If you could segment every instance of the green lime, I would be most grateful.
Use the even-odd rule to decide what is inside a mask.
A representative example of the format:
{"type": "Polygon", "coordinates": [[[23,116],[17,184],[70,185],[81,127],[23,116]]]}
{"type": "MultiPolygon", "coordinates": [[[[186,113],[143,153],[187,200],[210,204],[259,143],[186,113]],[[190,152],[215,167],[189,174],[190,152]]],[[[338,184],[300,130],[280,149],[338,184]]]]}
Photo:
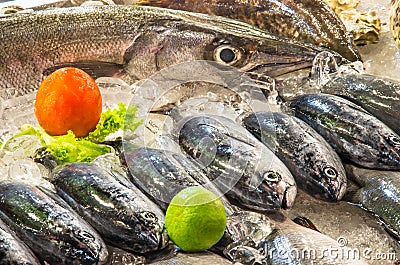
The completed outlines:
{"type": "Polygon", "coordinates": [[[226,225],[226,211],[220,199],[214,193],[200,186],[193,186],[180,191],[171,201],[166,213],[166,219],[165,223],[168,234],[171,240],[179,247],[183,250],[189,252],[196,252],[203,251],[211,247],[219,241],[223,236],[226,225]]]}

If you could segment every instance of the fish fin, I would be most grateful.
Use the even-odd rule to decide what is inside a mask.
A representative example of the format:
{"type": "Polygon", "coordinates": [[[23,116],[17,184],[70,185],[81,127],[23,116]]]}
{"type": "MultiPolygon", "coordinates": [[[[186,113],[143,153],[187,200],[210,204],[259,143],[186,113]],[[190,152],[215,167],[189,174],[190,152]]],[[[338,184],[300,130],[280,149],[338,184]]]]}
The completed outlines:
{"type": "Polygon", "coordinates": [[[80,69],[84,71],[89,74],[92,78],[96,79],[100,77],[119,77],[124,75],[125,73],[123,65],[110,62],[90,61],[83,61],[79,62],[73,62],[69,63],[69,62],[53,66],[48,68],[44,71],[44,75],[48,75],[58,69],[66,67],[75,67],[80,69]]]}

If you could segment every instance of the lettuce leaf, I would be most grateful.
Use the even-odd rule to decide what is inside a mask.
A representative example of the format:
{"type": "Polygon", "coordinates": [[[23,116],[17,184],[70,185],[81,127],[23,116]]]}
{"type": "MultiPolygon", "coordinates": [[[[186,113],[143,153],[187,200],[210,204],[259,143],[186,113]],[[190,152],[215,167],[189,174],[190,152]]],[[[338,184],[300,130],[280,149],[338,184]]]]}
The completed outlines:
{"type": "Polygon", "coordinates": [[[25,125],[21,126],[21,132],[15,135],[3,144],[2,149],[10,141],[19,137],[27,135],[32,135],[38,138],[43,146],[63,164],[73,162],[90,162],[95,158],[99,156],[110,152],[111,148],[105,145],[100,144],[98,143],[104,142],[107,136],[121,129],[127,129],[134,131],[144,121],[136,119],[136,112],[137,110],[135,106],[129,106],[127,109],[124,103],[119,103],[117,109],[110,109],[102,113],[100,120],[95,130],[86,137],[82,138],[77,138],[71,130],[66,135],[56,136],[52,136],[46,133],[44,129],[40,127],[35,127],[31,125],[25,125]],[[129,115],[129,118],[125,119],[125,115],[129,115]]]}
{"type": "Polygon", "coordinates": [[[97,142],[104,142],[106,137],[112,133],[116,132],[120,129],[128,129],[133,132],[139,126],[143,123],[143,120],[136,120],[136,115],[137,109],[134,105],[130,105],[127,109],[124,103],[118,103],[118,109],[109,109],[102,113],[99,123],[97,125],[95,130],[89,133],[89,134],[85,139],[90,141],[97,142]]]}

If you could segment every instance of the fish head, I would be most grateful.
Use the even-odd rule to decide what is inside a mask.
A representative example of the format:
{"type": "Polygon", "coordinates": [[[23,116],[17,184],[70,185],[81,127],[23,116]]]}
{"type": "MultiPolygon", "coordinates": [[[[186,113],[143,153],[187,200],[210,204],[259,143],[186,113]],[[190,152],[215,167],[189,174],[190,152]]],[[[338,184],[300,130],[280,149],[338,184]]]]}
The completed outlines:
{"type": "Polygon", "coordinates": [[[276,209],[282,208],[285,209],[291,208],[293,206],[297,193],[297,188],[296,184],[290,174],[287,177],[284,172],[278,172],[277,170],[269,169],[261,173],[262,175],[262,187],[264,191],[268,194],[269,201],[273,203],[276,209]]]}
{"type": "MultiPolygon", "coordinates": [[[[222,66],[234,67],[243,72],[266,75],[274,77],[304,69],[310,69],[317,54],[328,50],[315,45],[300,42],[271,34],[243,22],[221,17],[174,10],[162,12],[170,12],[172,17],[176,17],[176,20],[167,19],[155,21],[153,26],[146,25],[146,29],[136,35],[131,45],[126,51],[124,57],[125,70],[131,75],[140,79],[147,78],[156,72],[169,66],[189,61],[198,60],[212,61],[222,66]]],[[[333,51],[338,62],[346,62],[348,61],[333,51]]]]}
{"type": "Polygon", "coordinates": [[[329,201],[335,202],[341,200],[344,195],[346,191],[347,183],[347,179],[346,172],[341,164],[335,165],[323,164],[325,165],[320,165],[318,169],[319,171],[320,180],[316,180],[307,184],[311,185],[306,189],[311,192],[314,197],[324,200],[329,201]]]}
{"type": "MultiPolygon", "coordinates": [[[[214,62],[223,66],[228,66],[236,68],[243,72],[251,74],[253,76],[257,75],[275,77],[303,70],[309,71],[313,65],[314,59],[318,54],[326,50],[326,49],[316,46],[291,40],[281,37],[259,32],[255,33],[250,31],[246,34],[235,35],[221,34],[212,39],[212,42],[204,47],[204,59],[214,62]]],[[[348,61],[333,51],[329,51],[332,53],[338,64],[348,61]]]]}

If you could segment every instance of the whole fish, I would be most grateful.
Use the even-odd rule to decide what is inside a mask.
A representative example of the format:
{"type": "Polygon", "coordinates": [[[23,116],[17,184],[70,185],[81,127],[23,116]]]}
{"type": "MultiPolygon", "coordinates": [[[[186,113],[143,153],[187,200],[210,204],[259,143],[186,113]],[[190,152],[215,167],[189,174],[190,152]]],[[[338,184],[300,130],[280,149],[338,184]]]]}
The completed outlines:
{"type": "Polygon", "coordinates": [[[32,252],[16,235],[0,218],[0,265],[39,265],[40,263],[32,252]]]}
{"type": "MultiPolygon", "coordinates": [[[[394,238],[390,237],[375,216],[358,206],[344,201],[333,203],[318,200],[307,194],[301,190],[299,190],[294,207],[284,212],[284,214],[291,218],[296,218],[300,216],[308,217],[316,227],[322,233],[334,239],[338,240],[344,245],[350,249],[359,251],[360,255],[368,259],[368,265],[378,265],[393,264],[395,258],[392,254],[398,255],[400,252],[400,243],[394,238]],[[386,253],[388,258],[385,260],[376,259],[376,253],[386,253]]],[[[347,199],[347,193],[344,198],[347,199]]]]}
{"type": "Polygon", "coordinates": [[[350,61],[360,60],[360,56],[357,50],[353,45],[344,25],[331,8],[322,0],[304,0],[300,1],[282,0],[200,0],[140,0],[135,4],[147,5],[217,15],[239,20],[246,22],[262,29],[270,33],[287,37],[292,39],[315,44],[337,52],[350,61]]]}
{"type": "Polygon", "coordinates": [[[373,115],[382,121],[399,135],[400,133],[400,83],[397,81],[370,75],[348,74],[343,75],[335,75],[331,80],[321,87],[321,92],[331,94],[336,94],[345,97],[361,106],[373,115]]]}
{"type": "MultiPolygon", "coordinates": [[[[96,77],[103,76],[116,76],[125,77],[130,81],[146,78],[163,68],[179,63],[196,60],[206,60],[213,61],[223,66],[233,66],[242,71],[275,76],[310,67],[315,56],[324,49],[317,46],[302,43],[271,35],[245,23],[221,17],[168,9],[140,6],[109,5],[111,6],[97,6],[62,8],[34,12],[30,14],[15,14],[0,19],[0,42],[2,46],[0,53],[0,96],[6,99],[14,96],[23,95],[36,90],[45,76],[52,71],[63,66],[72,66],[79,67],[96,77]]],[[[338,61],[347,61],[338,55],[338,61]]]]}
{"type": "Polygon", "coordinates": [[[317,131],[336,151],[342,158],[367,168],[379,169],[396,170],[400,169],[400,137],[386,125],[359,106],[345,99],[334,95],[322,94],[306,94],[298,97],[290,101],[289,105],[293,110],[295,115],[307,123],[317,131]]]}
{"type": "Polygon", "coordinates": [[[0,216],[4,221],[34,252],[41,260],[51,264],[104,264],[107,260],[108,253],[106,246],[101,238],[94,229],[90,226],[62,200],[54,194],[49,193],[45,193],[35,186],[19,183],[12,183],[4,182],[0,184],[0,216]]]}
{"type": "Polygon", "coordinates": [[[277,112],[256,112],[245,117],[242,121],[244,126],[255,136],[262,142],[275,151],[275,154],[282,160],[292,173],[298,186],[310,194],[316,197],[331,201],[337,201],[341,199],[345,193],[347,180],[345,171],[342,164],[341,160],[333,149],[317,132],[300,119],[277,112]]]}
{"type": "MultiPolygon", "coordinates": [[[[185,188],[192,186],[203,185],[215,193],[220,193],[211,185],[207,185],[210,182],[200,168],[182,154],[170,151],[158,149],[141,147],[143,148],[130,149],[125,148],[121,156],[124,165],[128,167],[129,176],[131,181],[145,192],[165,211],[173,197],[180,191],[185,188]]],[[[225,206],[227,206],[225,201],[225,206]]]]}
{"type": "Polygon", "coordinates": [[[297,189],[293,177],[287,168],[272,151],[261,143],[245,129],[231,120],[223,117],[213,116],[195,116],[183,120],[178,124],[175,133],[182,149],[203,166],[207,176],[227,197],[233,200],[240,206],[255,210],[270,210],[291,207],[294,201],[297,189]]]}
{"type": "Polygon", "coordinates": [[[140,253],[144,253],[157,250],[161,247],[165,246],[167,238],[163,227],[164,221],[164,215],[160,209],[153,203],[138,189],[123,177],[117,175],[117,171],[109,172],[102,169],[94,164],[86,163],[72,163],[55,170],[51,177],[51,181],[58,189],[57,193],[76,211],[101,234],[105,241],[120,248],[140,253]]]}
{"type": "Polygon", "coordinates": [[[347,165],[346,168],[350,177],[362,187],[344,198],[354,203],[357,203],[369,211],[374,213],[381,218],[389,230],[400,239],[400,172],[388,171],[366,170],[368,169],[359,168],[351,165],[347,165]]]}

